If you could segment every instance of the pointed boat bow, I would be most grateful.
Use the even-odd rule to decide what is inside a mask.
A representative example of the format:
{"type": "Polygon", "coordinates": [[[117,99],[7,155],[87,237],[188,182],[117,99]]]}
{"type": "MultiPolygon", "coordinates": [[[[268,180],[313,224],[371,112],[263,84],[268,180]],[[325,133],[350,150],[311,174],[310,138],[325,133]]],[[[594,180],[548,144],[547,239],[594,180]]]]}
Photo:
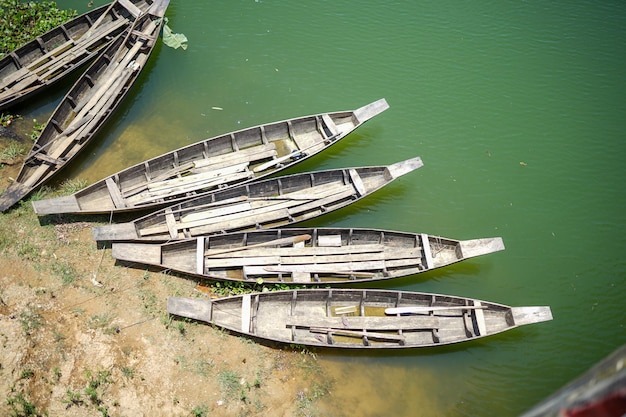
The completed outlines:
{"type": "Polygon", "coordinates": [[[415,157],[410,159],[403,161],[398,162],[388,166],[387,170],[392,180],[399,177],[415,170],[423,166],[423,163],[420,157],[415,157]]]}
{"type": "Polygon", "coordinates": [[[485,238],[460,241],[461,258],[464,259],[483,255],[504,250],[505,248],[503,241],[501,237],[496,237],[492,238],[485,238]]]}
{"type": "Polygon", "coordinates": [[[531,307],[511,307],[511,314],[515,325],[518,326],[548,321],[551,321],[553,318],[552,313],[550,307],[546,306],[535,306],[531,307]]]}
{"type": "Polygon", "coordinates": [[[383,98],[362,107],[354,111],[354,115],[361,124],[381,113],[389,108],[389,104],[387,103],[386,99],[383,98]]]}

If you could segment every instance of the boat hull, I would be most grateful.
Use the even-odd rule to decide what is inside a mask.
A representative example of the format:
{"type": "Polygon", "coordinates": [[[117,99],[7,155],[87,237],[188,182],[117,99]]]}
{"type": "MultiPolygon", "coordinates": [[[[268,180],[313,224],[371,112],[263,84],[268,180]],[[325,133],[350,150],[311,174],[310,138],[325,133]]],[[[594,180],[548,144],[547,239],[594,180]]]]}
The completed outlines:
{"type": "Polygon", "coordinates": [[[417,274],[452,264],[473,257],[504,250],[504,245],[500,237],[468,240],[463,241],[425,234],[373,229],[343,228],[285,228],[206,236],[163,244],[137,243],[113,243],[112,255],[116,260],[150,265],[208,279],[273,284],[348,284],[384,280],[417,274]]]}
{"type": "Polygon", "coordinates": [[[113,224],[94,228],[94,239],[100,241],[138,240],[153,241],[167,241],[230,232],[278,228],[311,219],[346,206],[378,190],[399,177],[424,165],[418,156],[392,165],[337,169],[296,174],[259,181],[200,196],[149,214],[130,223],[113,224]]]}
{"type": "Polygon", "coordinates": [[[172,297],[168,298],[167,309],[169,314],[206,322],[243,335],[281,343],[320,347],[359,349],[391,349],[441,346],[479,339],[513,329],[522,325],[552,320],[552,315],[549,307],[510,307],[505,305],[467,298],[427,293],[385,290],[349,289],[303,289],[249,294],[212,300],[172,297]],[[526,317],[522,322],[516,322],[517,317],[526,317]]]}
{"type": "Polygon", "coordinates": [[[0,196],[0,211],[5,211],[17,202],[42,185],[58,172],[81,151],[83,150],[126,96],[145,64],[151,53],[163,23],[163,16],[170,0],[155,0],[147,12],[143,13],[101,53],[74,85],[56,108],[27,156],[15,182],[0,196]]]}
{"type": "Polygon", "coordinates": [[[268,177],[305,160],[327,149],[369,120],[389,107],[385,99],[381,99],[355,110],[324,113],[285,120],[257,126],[221,135],[192,144],[132,166],[109,176],[69,196],[33,202],[34,212],[39,215],[70,213],[91,214],[156,209],[208,192],[220,190],[268,177]]]}

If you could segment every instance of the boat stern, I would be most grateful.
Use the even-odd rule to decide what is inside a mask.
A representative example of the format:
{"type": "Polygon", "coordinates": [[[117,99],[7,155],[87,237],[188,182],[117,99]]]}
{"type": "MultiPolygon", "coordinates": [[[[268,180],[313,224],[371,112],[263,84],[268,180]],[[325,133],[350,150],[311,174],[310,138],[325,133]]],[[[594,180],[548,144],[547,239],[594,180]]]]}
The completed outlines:
{"type": "Polygon", "coordinates": [[[159,265],[161,262],[161,244],[130,243],[112,243],[112,257],[117,260],[122,261],[153,265],[159,265]]]}
{"type": "Polygon", "coordinates": [[[136,229],[134,223],[128,223],[112,224],[93,228],[93,236],[96,241],[120,241],[137,240],[139,237],[136,229]]]}
{"type": "Polygon", "coordinates": [[[61,214],[74,213],[80,213],[81,209],[77,201],[75,196],[65,196],[56,198],[34,201],[32,203],[34,211],[37,215],[61,214]]]}
{"type": "Polygon", "coordinates": [[[167,312],[170,314],[188,318],[207,322],[211,323],[212,302],[209,300],[195,299],[179,297],[168,297],[167,302],[167,312]]]}
{"type": "Polygon", "coordinates": [[[20,183],[15,182],[8,187],[0,196],[0,212],[4,212],[10,208],[22,199],[28,195],[32,188],[27,187],[20,183]]]}

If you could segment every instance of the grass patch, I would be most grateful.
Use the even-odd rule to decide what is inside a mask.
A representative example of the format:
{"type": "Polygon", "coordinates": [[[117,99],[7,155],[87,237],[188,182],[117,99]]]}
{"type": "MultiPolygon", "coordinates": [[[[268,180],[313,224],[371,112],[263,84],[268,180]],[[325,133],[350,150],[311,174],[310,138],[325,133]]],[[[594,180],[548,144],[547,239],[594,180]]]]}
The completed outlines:
{"type": "Polygon", "coordinates": [[[114,316],[110,313],[103,313],[101,314],[95,314],[91,316],[88,323],[88,327],[95,330],[99,329],[103,331],[104,334],[114,334],[116,331],[116,327],[111,326],[114,316]]]}
{"type": "Polygon", "coordinates": [[[74,284],[79,276],[79,274],[73,266],[67,261],[57,261],[52,264],[51,268],[53,275],[60,279],[63,284],[67,286],[74,284]]]}
{"type": "Polygon", "coordinates": [[[11,162],[20,157],[26,154],[27,148],[23,145],[18,143],[12,142],[5,148],[0,151],[0,160],[5,160],[3,161],[11,162]]]}
{"type": "Polygon", "coordinates": [[[219,383],[220,387],[225,399],[232,399],[237,398],[240,394],[241,387],[240,382],[240,378],[236,372],[227,370],[222,372],[218,374],[217,379],[219,383]]]}
{"type": "Polygon", "coordinates": [[[20,322],[23,329],[26,335],[30,335],[33,331],[41,327],[43,324],[42,316],[37,312],[29,309],[20,313],[20,322]]]}
{"type": "Polygon", "coordinates": [[[63,182],[60,187],[60,195],[70,195],[84,188],[88,185],[87,181],[83,179],[70,179],[63,182]]]}
{"type": "Polygon", "coordinates": [[[45,415],[37,411],[35,404],[29,401],[20,393],[19,393],[7,399],[7,403],[11,409],[12,414],[10,415],[17,417],[35,417],[42,416],[45,415]]]}

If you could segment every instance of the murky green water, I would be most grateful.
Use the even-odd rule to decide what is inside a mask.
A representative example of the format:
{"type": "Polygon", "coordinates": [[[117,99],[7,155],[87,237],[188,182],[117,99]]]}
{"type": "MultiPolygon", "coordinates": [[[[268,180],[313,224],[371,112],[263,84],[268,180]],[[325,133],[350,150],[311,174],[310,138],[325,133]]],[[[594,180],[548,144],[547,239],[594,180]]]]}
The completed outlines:
{"type": "MultiPolygon", "coordinates": [[[[318,356],[326,372],[336,380],[331,394],[320,401],[323,416],[516,416],[557,389],[625,342],[626,235],[624,190],[626,141],[626,3],[620,1],[482,1],[311,1],[283,2],[263,0],[197,2],[172,0],[166,15],[174,32],[183,32],[190,39],[187,52],[158,46],[138,84],[91,148],[58,179],[81,177],[91,182],[134,163],[201,139],[256,124],[325,111],[352,109],[385,96],[392,107],[334,147],[331,153],[316,156],[297,169],[306,170],[391,163],[419,154],[426,165],[356,205],[321,218],[307,225],[371,227],[422,232],[463,239],[502,235],[507,250],[435,272],[386,284],[385,288],[426,291],[472,297],[513,305],[551,305],[554,321],[518,329],[483,341],[446,348],[387,353],[320,352],[318,356]]],[[[60,95],[35,102],[23,111],[34,114],[51,111],[60,95]]],[[[59,0],[58,5],[85,11],[86,0],[59,0]]]]}

